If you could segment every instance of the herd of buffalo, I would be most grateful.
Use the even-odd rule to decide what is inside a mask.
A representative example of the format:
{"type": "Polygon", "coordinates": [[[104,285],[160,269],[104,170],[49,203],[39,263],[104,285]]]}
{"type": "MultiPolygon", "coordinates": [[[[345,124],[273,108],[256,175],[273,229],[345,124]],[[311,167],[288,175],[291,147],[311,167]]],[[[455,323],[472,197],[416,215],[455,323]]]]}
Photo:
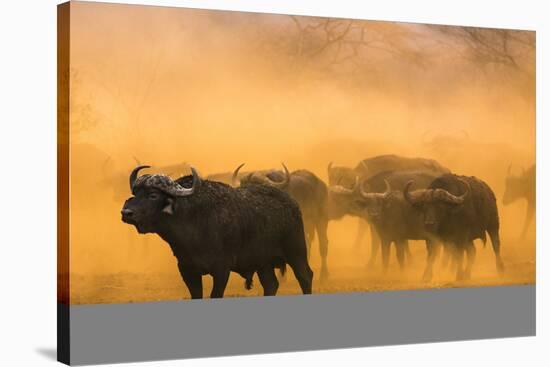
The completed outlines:
{"type": "MultiPolygon", "coordinates": [[[[242,164],[232,172],[214,174],[202,179],[193,167],[192,174],[175,179],[165,174],[138,174],[148,166],[139,165],[130,174],[130,188],[133,196],[126,201],[121,212],[123,222],[136,226],[138,233],[155,233],[168,243],[178,263],[178,268],[192,298],[203,298],[202,275],[211,275],[213,279],[212,298],[223,297],[230,273],[235,271],[245,279],[245,287],[249,290],[256,273],[266,295],[276,295],[279,284],[275,268],[284,275],[287,265],[291,267],[304,295],[312,292],[313,273],[308,262],[311,243],[317,236],[321,260],[319,279],[323,283],[329,276],[327,256],[329,245],[327,234],[328,222],[349,215],[360,218],[356,244],[360,241],[369,225],[372,237],[369,266],[373,266],[380,249],[384,272],[388,267],[390,247],[394,242],[399,266],[404,267],[410,254],[408,240],[425,240],[427,255],[423,281],[432,280],[434,262],[440,252],[454,265],[457,281],[470,278],[476,255],[474,240],[491,241],[497,270],[501,274],[505,268],[501,255],[500,223],[496,197],[490,186],[479,178],[454,174],[433,159],[403,157],[394,155],[382,155],[362,160],[353,168],[328,165],[328,185],[306,168],[290,172],[283,163],[283,170],[244,171],[242,164]]],[[[516,177],[508,172],[503,202],[507,204],[522,198],[527,200],[528,208],[522,235],[526,233],[535,211],[535,165],[516,177]]]]}

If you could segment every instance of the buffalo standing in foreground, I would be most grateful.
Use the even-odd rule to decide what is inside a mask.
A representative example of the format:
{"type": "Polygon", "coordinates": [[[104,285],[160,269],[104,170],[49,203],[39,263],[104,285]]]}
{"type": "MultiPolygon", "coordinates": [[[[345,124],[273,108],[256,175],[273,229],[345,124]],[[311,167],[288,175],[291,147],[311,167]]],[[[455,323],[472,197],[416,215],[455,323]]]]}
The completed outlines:
{"type": "Polygon", "coordinates": [[[495,195],[489,186],[484,182],[474,177],[459,176],[452,174],[446,174],[435,179],[427,189],[416,190],[411,192],[410,188],[414,181],[410,181],[406,186],[403,192],[406,200],[423,213],[425,229],[434,234],[443,241],[453,245],[455,252],[455,259],[457,267],[456,280],[470,279],[473,264],[475,260],[476,250],[473,243],[474,239],[481,239],[485,244],[487,232],[489,234],[496,259],[497,270],[502,274],[504,267],[500,252],[499,218],[495,195]],[[463,269],[463,261],[465,251],[468,259],[466,269],[463,269]]]}
{"type": "MultiPolygon", "coordinates": [[[[316,233],[319,241],[319,246],[321,261],[320,280],[323,281],[328,278],[328,267],[327,263],[328,247],[328,238],[327,234],[328,220],[328,209],[327,205],[328,197],[328,190],[326,184],[314,174],[307,170],[297,170],[290,173],[283,163],[284,172],[275,170],[251,172],[240,177],[240,184],[244,185],[252,183],[268,185],[286,192],[297,202],[301,210],[304,226],[308,255],[310,254],[311,243],[316,233]]],[[[244,164],[242,164],[233,172],[233,185],[237,186],[239,183],[237,179],[240,171],[244,164]]]]}
{"type": "MultiPolygon", "coordinates": [[[[330,187],[332,192],[342,196],[342,200],[346,199],[351,210],[366,218],[379,236],[381,240],[383,267],[384,271],[388,269],[390,245],[393,241],[396,246],[396,252],[399,265],[403,270],[405,262],[405,255],[408,250],[408,240],[426,240],[426,244],[428,253],[427,262],[423,277],[425,281],[431,280],[433,272],[433,266],[438,250],[437,242],[434,236],[425,230],[422,214],[413,208],[403,197],[402,190],[409,181],[413,180],[421,187],[427,187],[436,178],[435,174],[413,171],[390,171],[379,173],[361,183],[357,179],[354,189],[348,189],[337,186],[330,187]]],[[[377,253],[371,253],[370,266],[377,253]]]]}
{"type": "Polygon", "coordinates": [[[246,287],[250,289],[254,273],[258,274],[265,295],[276,295],[278,282],[273,269],[278,267],[283,273],[287,264],[292,268],[304,294],[311,294],[313,273],[308,264],[302,219],[298,204],[285,193],[269,186],[250,184],[235,189],[225,184],[201,179],[193,168],[192,175],[173,180],[167,176],[159,174],[146,174],[138,177],[138,171],[149,166],[139,166],[133,170],[130,176],[130,185],[133,196],[125,202],[122,211],[122,221],[135,226],[139,233],[156,233],[169,244],[178,262],[178,269],[193,298],[203,298],[202,275],[212,275],[214,281],[211,298],[223,297],[230,272],[234,271],[246,279],[246,287]]]}
{"type": "Polygon", "coordinates": [[[527,200],[527,207],[525,220],[520,238],[525,238],[528,229],[531,223],[535,213],[536,203],[536,169],[534,164],[529,169],[523,170],[522,174],[516,176],[511,173],[511,166],[509,166],[506,179],[506,185],[503,200],[503,205],[508,205],[518,200],[523,199],[527,200]]]}

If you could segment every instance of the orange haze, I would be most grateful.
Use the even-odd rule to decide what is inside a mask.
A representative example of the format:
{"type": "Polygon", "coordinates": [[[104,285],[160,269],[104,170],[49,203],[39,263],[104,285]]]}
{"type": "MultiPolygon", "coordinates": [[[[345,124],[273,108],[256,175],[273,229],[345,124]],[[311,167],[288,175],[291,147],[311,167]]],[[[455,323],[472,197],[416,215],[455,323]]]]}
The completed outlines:
{"type": "MultiPolygon", "coordinates": [[[[120,189],[131,195],[125,181],[137,158],[140,162],[157,166],[188,162],[204,175],[232,170],[243,161],[248,169],[278,168],[282,161],[291,169],[307,168],[326,181],[326,164],[353,166],[362,158],[385,153],[434,158],[457,173],[477,176],[487,182],[497,195],[502,224],[503,256],[509,268],[504,278],[497,278],[492,249],[478,244],[478,258],[470,285],[533,283],[535,279],[535,232],[533,224],[525,241],[517,241],[525,213],[525,202],[502,206],[504,180],[510,163],[515,174],[535,161],[534,61],[522,61],[522,72],[495,66],[481,70],[459,51],[459,40],[424,25],[367,21],[355,21],[378,39],[350,62],[337,52],[334,44],[322,49],[313,38],[303,51],[297,51],[301,41],[296,22],[315,22],[314,18],[273,15],[75,2],[71,10],[71,290],[73,303],[102,303],[188,298],[169,247],[154,235],[138,235],[134,228],[120,222],[121,199],[115,200],[108,178],[123,177],[120,189]]],[[[378,272],[367,274],[364,268],[370,249],[369,238],[357,252],[352,247],[358,220],[349,217],[329,225],[329,264],[333,281],[323,286],[314,283],[314,292],[327,292],[448,286],[454,277],[442,270],[430,285],[419,282],[425,255],[424,244],[413,242],[414,264],[406,273],[400,275],[392,255],[391,275],[383,280],[378,272]]],[[[245,291],[240,278],[232,276],[227,295],[259,295],[259,282],[252,291],[245,291]]],[[[290,276],[279,293],[299,293],[294,278],[290,276]]],[[[315,272],[319,265],[318,248],[314,242],[311,263],[315,272]]]]}

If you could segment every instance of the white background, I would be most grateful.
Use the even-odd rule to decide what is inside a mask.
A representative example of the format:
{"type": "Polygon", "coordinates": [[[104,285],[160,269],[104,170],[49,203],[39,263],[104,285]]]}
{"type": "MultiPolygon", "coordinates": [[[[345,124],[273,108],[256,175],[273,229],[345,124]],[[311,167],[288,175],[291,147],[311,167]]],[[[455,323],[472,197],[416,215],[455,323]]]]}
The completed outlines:
{"type": "MultiPolygon", "coordinates": [[[[0,270],[1,274],[0,303],[0,365],[9,366],[20,365],[31,366],[54,365],[55,361],[56,337],[56,236],[55,232],[56,194],[56,0],[18,1],[2,2],[0,10],[0,92],[0,270]]],[[[401,364],[431,366],[487,365],[491,366],[548,365],[550,343],[548,317],[544,312],[548,307],[548,250],[545,242],[550,238],[548,226],[549,196],[545,191],[550,188],[547,157],[549,150],[548,106],[549,66],[549,11],[545,9],[546,1],[517,0],[513,1],[445,1],[431,0],[335,1],[275,0],[253,1],[130,1],[135,3],[327,16],[529,29],[537,31],[537,170],[538,174],[537,251],[537,337],[354,349],[145,363],[139,366],[210,366],[221,364],[228,366],[288,365],[334,365],[342,364],[384,366],[401,364]]]]}

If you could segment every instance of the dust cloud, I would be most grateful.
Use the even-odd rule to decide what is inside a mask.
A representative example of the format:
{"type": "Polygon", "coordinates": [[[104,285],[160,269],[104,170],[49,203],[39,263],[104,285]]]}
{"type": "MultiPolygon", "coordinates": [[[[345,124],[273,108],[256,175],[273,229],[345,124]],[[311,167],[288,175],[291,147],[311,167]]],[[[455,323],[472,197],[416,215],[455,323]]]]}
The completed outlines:
{"type": "MultiPolygon", "coordinates": [[[[307,168],[327,182],[327,163],[354,167],[360,159],[381,154],[434,158],[457,174],[475,175],[488,183],[496,193],[501,219],[502,253],[508,270],[502,278],[497,276],[492,249],[477,242],[478,256],[471,281],[460,283],[467,286],[535,283],[535,229],[533,224],[525,240],[518,240],[525,215],[525,202],[501,205],[508,165],[516,175],[535,162],[535,93],[534,36],[531,32],[439,27],[415,24],[304,17],[75,2],[71,6],[71,303],[106,303],[189,298],[169,247],[155,235],[138,235],[134,228],[121,222],[120,209],[130,193],[127,178],[136,161],[158,167],[186,162],[196,167],[202,175],[230,171],[244,161],[248,169],[278,168],[283,161],[291,170],[307,168]]],[[[314,283],[314,292],[338,292],[454,286],[453,275],[437,265],[435,279],[430,283],[420,282],[426,254],[422,242],[412,242],[413,263],[401,274],[392,251],[390,275],[382,276],[379,268],[367,273],[365,266],[371,249],[369,236],[358,250],[353,245],[358,223],[355,217],[329,223],[329,266],[331,281],[322,285],[314,283]]],[[[262,294],[258,281],[252,291],[245,291],[240,278],[232,275],[227,296],[262,294]]],[[[300,293],[292,274],[281,286],[279,294],[300,293]]],[[[320,266],[316,240],[312,247],[311,265],[315,272],[320,266]]]]}

